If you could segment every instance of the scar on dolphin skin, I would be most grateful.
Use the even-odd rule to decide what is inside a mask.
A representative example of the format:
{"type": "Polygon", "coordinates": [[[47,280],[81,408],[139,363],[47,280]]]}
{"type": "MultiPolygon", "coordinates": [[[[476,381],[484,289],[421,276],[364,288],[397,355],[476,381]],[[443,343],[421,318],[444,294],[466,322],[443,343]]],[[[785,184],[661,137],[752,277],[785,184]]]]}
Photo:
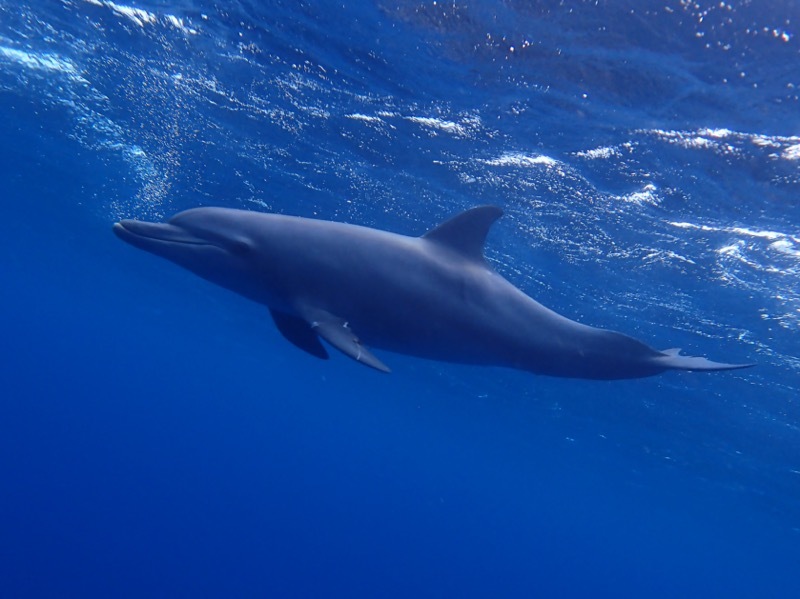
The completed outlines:
{"type": "Polygon", "coordinates": [[[746,368],[753,364],[728,364],[680,354],[680,349],[657,350],[623,333],[579,324],[541,305],[498,274],[484,259],[484,245],[490,228],[503,212],[495,206],[478,206],[457,215],[417,238],[361,226],[306,218],[215,207],[194,208],[177,214],[163,224],[124,219],[112,227],[116,235],[131,245],[167,259],[216,284],[266,306],[281,334],[294,345],[318,358],[329,358],[321,339],[355,360],[385,373],[390,369],[371,352],[370,347],[429,359],[468,364],[503,366],[551,376],[590,379],[626,379],[650,376],[669,370],[716,371],[746,368]]]}

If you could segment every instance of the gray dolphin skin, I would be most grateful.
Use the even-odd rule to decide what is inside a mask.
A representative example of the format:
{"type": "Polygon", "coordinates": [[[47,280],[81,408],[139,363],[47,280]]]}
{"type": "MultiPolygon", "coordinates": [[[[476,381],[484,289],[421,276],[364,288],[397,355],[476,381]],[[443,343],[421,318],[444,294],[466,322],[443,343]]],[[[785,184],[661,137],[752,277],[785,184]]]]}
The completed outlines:
{"type": "Polygon", "coordinates": [[[356,360],[379,371],[390,371],[369,347],[441,361],[509,367],[551,376],[591,379],[624,379],[651,376],[667,370],[716,371],[744,368],[753,365],[716,363],[701,357],[682,356],[677,349],[660,351],[621,333],[583,325],[558,314],[533,300],[493,270],[482,253],[489,228],[503,213],[498,207],[482,206],[465,211],[417,238],[355,225],[289,216],[213,207],[195,208],[179,213],[162,224],[123,219],[112,227],[117,236],[131,245],[167,259],[220,286],[268,307],[279,331],[294,345],[319,358],[329,357],[319,338],[356,360]]]}

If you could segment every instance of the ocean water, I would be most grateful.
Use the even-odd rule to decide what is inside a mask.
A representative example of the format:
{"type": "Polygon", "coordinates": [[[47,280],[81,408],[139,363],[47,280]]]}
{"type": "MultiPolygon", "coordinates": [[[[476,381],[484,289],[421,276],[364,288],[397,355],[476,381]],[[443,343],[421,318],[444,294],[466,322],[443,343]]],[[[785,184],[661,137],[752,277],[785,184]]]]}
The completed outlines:
{"type": "Polygon", "coordinates": [[[0,200],[0,596],[21,597],[796,597],[800,590],[800,4],[791,0],[719,1],[252,1],[0,0],[0,200]],[[716,374],[672,373],[634,381],[598,382],[555,379],[506,370],[444,364],[378,352],[394,373],[383,376],[337,354],[319,362],[281,339],[264,309],[120,242],[110,231],[118,218],[160,219],[195,205],[216,205],[345,221],[417,235],[455,213],[477,204],[496,204],[506,211],[489,236],[488,257],[496,269],[538,301],[576,320],[723,362],[757,361],[756,369],[716,374]]]}

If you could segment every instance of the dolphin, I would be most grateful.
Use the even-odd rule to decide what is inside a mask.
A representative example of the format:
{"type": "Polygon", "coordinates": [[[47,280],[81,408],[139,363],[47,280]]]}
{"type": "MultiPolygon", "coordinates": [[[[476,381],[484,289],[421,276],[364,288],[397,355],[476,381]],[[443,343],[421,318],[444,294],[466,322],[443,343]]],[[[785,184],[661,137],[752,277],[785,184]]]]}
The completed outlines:
{"type": "Polygon", "coordinates": [[[490,228],[503,212],[496,206],[478,206],[457,215],[417,238],[351,224],[217,207],[194,208],[178,213],[163,224],[125,219],[113,225],[114,234],[129,244],[167,259],[208,280],[267,307],[280,333],[293,344],[316,357],[329,358],[321,339],[360,363],[387,373],[389,369],[369,348],[376,348],[440,361],[508,367],[545,375],[587,379],[629,379],[654,375],[669,370],[715,371],[745,368],[753,364],[726,364],[680,354],[678,348],[659,351],[625,334],[580,324],[541,305],[497,273],[484,258],[484,245],[490,228]]]}

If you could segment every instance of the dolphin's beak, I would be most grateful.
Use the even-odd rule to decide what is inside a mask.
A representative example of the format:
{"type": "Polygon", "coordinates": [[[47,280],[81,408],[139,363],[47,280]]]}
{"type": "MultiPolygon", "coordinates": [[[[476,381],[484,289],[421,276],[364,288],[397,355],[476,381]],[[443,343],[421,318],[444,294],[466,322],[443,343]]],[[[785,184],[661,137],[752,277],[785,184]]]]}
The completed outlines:
{"type": "Polygon", "coordinates": [[[213,245],[207,240],[195,236],[180,227],[166,223],[155,223],[133,220],[123,220],[113,225],[113,232],[121,239],[133,245],[150,251],[161,244],[202,245],[213,245]]]}

